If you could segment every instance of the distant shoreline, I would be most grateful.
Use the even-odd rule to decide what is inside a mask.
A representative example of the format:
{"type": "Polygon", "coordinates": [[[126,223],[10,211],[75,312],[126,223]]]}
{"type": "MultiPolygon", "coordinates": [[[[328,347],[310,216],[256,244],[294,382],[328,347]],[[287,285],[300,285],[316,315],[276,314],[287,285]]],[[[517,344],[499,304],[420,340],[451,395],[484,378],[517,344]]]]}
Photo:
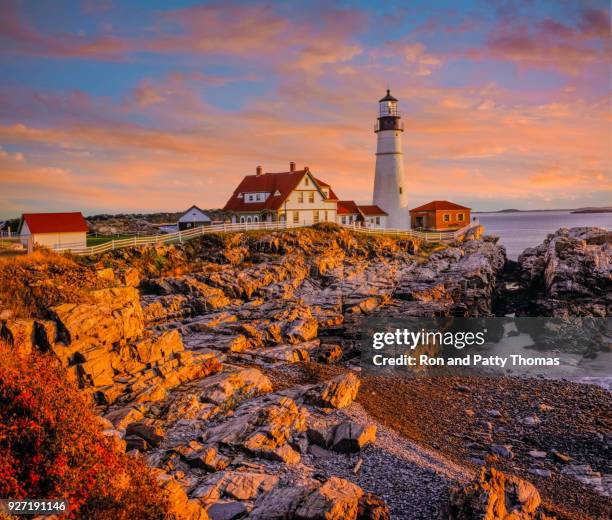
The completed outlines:
{"type": "Polygon", "coordinates": [[[591,208],[569,208],[547,209],[530,209],[526,210],[512,209],[507,209],[491,211],[474,211],[473,214],[481,214],[504,213],[522,213],[545,212],[568,212],[574,214],[587,214],[608,213],[612,213],[612,207],[602,207],[600,208],[595,207],[591,208]]]}

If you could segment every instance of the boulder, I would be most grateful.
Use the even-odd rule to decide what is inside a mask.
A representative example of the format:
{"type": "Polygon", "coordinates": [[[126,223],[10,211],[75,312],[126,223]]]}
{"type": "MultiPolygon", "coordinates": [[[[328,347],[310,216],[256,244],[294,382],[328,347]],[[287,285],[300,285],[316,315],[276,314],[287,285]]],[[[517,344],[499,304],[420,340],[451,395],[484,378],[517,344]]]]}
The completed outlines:
{"type": "Polygon", "coordinates": [[[200,395],[200,399],[204,402],[209,402],[219,406],[226,406],[235,405],[242,400],[251,397],[266,393],[272,391],[272,386],[268,377],[263,374],[260,370],[253,368],[245,368],[230,372],[221,373],[203,380],[199,387],[200,395]]]}
{"type": "Polygon", "coordinates": [[[364,426],[351,421],[342,423],[335,428],[333,443],[333,450],[346,453],[360,451],[365,445],[376,442],[376,425],[370,425],[364,426]]]}
{"type": "Polygon", "coordinates": [[[157,471],[157,481],[168,499],[169,506],[169,516],[178,520],[208,520],[208,515],[197,500],[190,500],[184,490],[174,477],[166,473],[157,471]]]}
{"type": "Polygon", "coordinates": [[[219,501],[207,506],[206,511],[210,520],[236,520],[245,516],[248,511],[244,503],[236,501],[219,501]]]}
{"type": "Polygon", "coordinates": [[[216,473],[209,478],[206,482],[193,491],[192,495],[203,500],[210,501],[214,501],[224,498],[240,500],[251,500],[255,499],[260,495],[268,492],[278,484],[278,477],[263,473],[240,471],[225,471],[216,473]]]}
{"type": "Polygon", "coordinates": [[[356,397],[360,386],[360,381],[356,374],[350,371],[331,380],[316,386],[307,392],[306,400],[311,403],[319,406],[333,408],[342,408],[351,404],[356,397]]]}
{"type": "Polygon", "coordinates": [[[298,520],[317,520],[321,519],[332,520],[355,520],[357,517],[360,498],[363,496],[363,490],[356,485],[346,480],[336,477],[330,477],[323,485],[306,497],[295,512],[295,518],[298,520]]]}
{"type": "Polygon", "coordinates": [[[118,408],[107,413],[104,417],[112,423],[113,427],[119,430],[126,429],[128,424],[139,421],[143,418],[142,412],[136,408],[130,407],[118,408]]]}
{"type": "Polygon", "coordinates": [[[482,468],[480,476],[476,481],[463,487],[452,488],[448,504],[441,513],[440,518],[451,520],[469,520],[477,518],[489,520],[530,520],[539,518],[540,495],[536,488],[529,482],[506,474],[493,468],[488,469],[482,468]]]}
{"type": "Polygon", "coordinates": [[[287,450],[278,451],[277,448],[284,446],[294,434],[304,431],[307,414],[306,408],[299,408],[292,399],[278,395],[272,395],[249,401],[238,407],[232,416],[215,426],[209,428],[203,433],[202,438],[206,443],[232,446],[243,450],[253,455],[274,460],[282,460],[286,459],[296,461],[298,454],[287,450]]]}
{"type": "Polygon", "coordinates": [[[304,498],[310,494],[319,484],[313,482],[308,485],[304,485],[292,487],[277,487],[269,492],[262,495],[257,501],[254,508],[248,517],[253,520],[282,520],[294,518],[295,512],[304,498]]]}
{"type": "Polygon", "coordinates": [[[389,509],[384,500],[372,493],[366,493],[359,499],[358,508],[357,520],[390,520],[391,517],[389,509]]]}
{"type": "Polygon", "coordinates": [[[178,453],[191,467],[202,468],[212,472],[224,470],[230,464],[230,459],[219,452],[216,446],[212,445],[204,445],[192,439],[188,444],[174,448],[174,451],[178,453]]]}
{"type": "Polygon", "coordinates": [[[135,435],[140,437],[153,446],[157,446],[164,438],[165,434],[162,421],[151,419],[144,419],[140,421],[128,424],[126,430],[126,436],[135,435]]]}

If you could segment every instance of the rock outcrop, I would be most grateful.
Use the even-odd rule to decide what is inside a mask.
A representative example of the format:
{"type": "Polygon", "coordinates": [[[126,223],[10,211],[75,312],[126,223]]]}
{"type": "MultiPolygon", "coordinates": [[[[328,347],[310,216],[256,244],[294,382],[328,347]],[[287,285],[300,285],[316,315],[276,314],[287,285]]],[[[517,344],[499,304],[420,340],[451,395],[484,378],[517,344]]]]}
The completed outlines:
{"type": "Polygon", "coordinates": [[[564,317],[569,316],[593,316],[604,317],[612,315],[612,232],[597,228],[561,229],[547,237],[542,244],[525,250],[519,257],[520,281],[532,301],[531,315],[564,317]]]}
{"type": "Polygon", "coordinates": [[[307,381],[292,381],[289,367],[308,362],[331,364],[353,361],[358,354],[354,337],[360,321],[381,312],[401,316],[489,316],[498,273],[505,261],[505,250],[491,239],[468,240],[448,247],[428,245],[425,252],[420,241],[360,235],[336,228],[331,231],[307,229],[265,233],[209,236],[178,246],[164,246],[112,252],[95,261],[100,281],[123,285],[89,292],[87,300],[54,305],[49,311],[50,320],[3,320],[1,334],[26,352],[37,347],[52,351],[83,390],[92,394],[104,416],[104,429],[130,451],[140,451],[159,473],[159,479],[174,505],[177,518],[216,518],[388,520],[390,511],[365,483],[362,489],[355,470],[348,478],[318,473],[316,457],[357,458],[377,449],[377,426],[348,416],[361,384],[358,371],[329,366],[330,375],[307,381]]]}
{"type": "Polygon", "coordinates": [[[448,507],[441,513],[440,518],[446,520],[469,520],[473,519],[492,520],[544,520],[548,517],[540,509],[541,497],[535,486],[524,480],[506,474],[493,468],[488,469],[482,468],[479,478],[474,482],[462,488],[456,488],[451,491],[448,507]]]}

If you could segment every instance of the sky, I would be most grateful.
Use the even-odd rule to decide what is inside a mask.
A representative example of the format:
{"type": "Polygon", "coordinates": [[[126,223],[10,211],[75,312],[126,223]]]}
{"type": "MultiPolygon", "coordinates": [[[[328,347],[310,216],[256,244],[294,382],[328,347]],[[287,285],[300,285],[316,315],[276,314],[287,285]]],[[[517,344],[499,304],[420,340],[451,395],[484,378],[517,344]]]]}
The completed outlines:
{"type": "Polygon", "coordinates": [[[610,5],[607,0],[427,1],[327,1],[235,2],[80,0],[70,2],[1,0],[0,13],[0,219],[34,211],[81,211],[87,215],[100,213],[178,211],[195,204],[203,208],[221,208],[244,175],[253,174],[257,165],[270,172],[286,171],[291,160],[330,184],[341,199],[371,202],[375,162],[377,102],[389,87],[398,100],[405,127],[403,142],[409,207],[444,198],[479,210],[569,208],[612,204],[612,171],[610,5]]]}

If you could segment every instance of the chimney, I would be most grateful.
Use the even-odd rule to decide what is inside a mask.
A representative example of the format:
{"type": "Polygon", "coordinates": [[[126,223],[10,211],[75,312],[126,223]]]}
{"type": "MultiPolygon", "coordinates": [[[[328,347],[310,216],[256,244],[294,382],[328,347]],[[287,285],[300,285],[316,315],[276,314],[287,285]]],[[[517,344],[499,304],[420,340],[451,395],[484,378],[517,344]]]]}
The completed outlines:
{"type": "Polygon", "coordinates": [[[256,175],[258,176],[262,175],[262,166],[257,166],[256,169],[256,175]]]}
{"type": "Polygon", "coordinates": [[[296,168],[296,163],[292,161],[292,162],[289,163],[290,172],[295,172],[296,168]]]}

